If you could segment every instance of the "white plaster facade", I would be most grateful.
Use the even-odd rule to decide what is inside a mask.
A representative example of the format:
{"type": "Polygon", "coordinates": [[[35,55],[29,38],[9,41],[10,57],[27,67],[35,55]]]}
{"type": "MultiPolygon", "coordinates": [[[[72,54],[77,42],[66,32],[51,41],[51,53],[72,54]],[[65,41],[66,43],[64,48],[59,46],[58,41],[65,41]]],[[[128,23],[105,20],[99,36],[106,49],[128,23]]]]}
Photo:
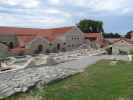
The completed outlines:
{"type": "Polygon", "coordinates": [[[133,52],[133,44],[131,44],[124,40],[121,40],[117,42],[112,45],[112,54],[120,54],[120,51],[124,52],[128,54],[131,54],[129,53],[133,52]]]}

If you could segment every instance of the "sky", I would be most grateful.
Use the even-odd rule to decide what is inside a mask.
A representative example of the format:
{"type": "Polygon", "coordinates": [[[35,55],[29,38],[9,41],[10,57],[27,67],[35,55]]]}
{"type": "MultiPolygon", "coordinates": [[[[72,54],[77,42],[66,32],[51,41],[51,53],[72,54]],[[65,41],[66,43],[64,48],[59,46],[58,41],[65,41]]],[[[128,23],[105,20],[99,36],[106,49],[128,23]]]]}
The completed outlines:
{"type": "Polygon", "coordinates": [[[104,25],[104,28],[105,32],[118,32],[122,34],[123,34],[130,30],[133,30],[133,8],[132,3],[133,5],[133,0],[0,0],[0,26],[15,26],[19,27],[38,28],[51,28],[67,26],[72,26],[78,23],[80,20],[85,19],[99,20],[103,21],[104,25]]]}

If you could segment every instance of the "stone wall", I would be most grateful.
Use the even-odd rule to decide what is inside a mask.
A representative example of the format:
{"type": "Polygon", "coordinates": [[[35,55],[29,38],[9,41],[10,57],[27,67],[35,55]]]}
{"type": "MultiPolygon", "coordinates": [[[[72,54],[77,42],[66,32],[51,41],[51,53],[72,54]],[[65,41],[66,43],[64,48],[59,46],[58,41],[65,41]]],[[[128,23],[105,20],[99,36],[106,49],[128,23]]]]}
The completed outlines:
{"type": "Polygon", "coordinates": [[[84,39],[84,35],[77,27],[73,27],[73,29],[67,32],[62,36],[57,38],[53,43],[55,49],[57,49],[57,45],[60,44],[60,49],[58,50],[55,51],[63,51],[63,50],[67,51],[72,50],[77,48],[81,45],[84,44],[85,40],[84,39]]]}
{"type": "Polygon", "coordinates": [[[1,43],[0,44],[0,57],[3,57],[1,58],[8,56],[9,55],[8,48],[7,46],[1,43]]]}
{"type": "Polygon", "coordinates": [[[26,46],[26,48],[30,49],[30,52],[32,54],[35,53],[36,51],[39,50],[39,48],[43,50],[40,51],[40,53],[46,53],[46,50],[47,50],[49,44],[48,40],[46,38],[43,38],[43,37],[37,37],[31,41],[30,43],[27,44],[26,46]],[[39,47],[39,46],[41,46],[39,47]],[[41,48],[40,47],[41,47],[41,48]]]}
{"type": "Polygon", "coordinates": [[[0,36],[0,42],[2,43],[6,43],[4,44],[9,45],[12,41],[14,48],[17,44],[18,46],[18,40],[16,36],[14,35],[2,35],[4,36],[0,36]]]}

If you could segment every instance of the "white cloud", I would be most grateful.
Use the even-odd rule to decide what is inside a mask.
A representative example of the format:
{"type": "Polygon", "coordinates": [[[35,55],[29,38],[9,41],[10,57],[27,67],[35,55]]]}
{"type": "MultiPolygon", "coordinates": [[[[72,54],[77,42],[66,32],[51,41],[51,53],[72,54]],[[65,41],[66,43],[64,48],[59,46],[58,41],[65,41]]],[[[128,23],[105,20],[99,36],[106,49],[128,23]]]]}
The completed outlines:
{"type": "Polygon", "coordinates": [[[39,6],[40,2],[39,0],[0,0],[0,4],[3,4],[11,6],[18,6],[26,8],[34,8],[39,6]]]}
{"type": "Polygon", "coordinates": [[[42,17],[44,18],[39,18],[38,20],[38,18],[30,20],[30,22],[37,23],[43,23],[48,25],[52,25],[57,24],[55,25],[59,24],[57,25],[64,23],[65,21],[66,20],[62,18],[62,19],[51,17],[42,17]]]}
{"type": "Polygon", "coordinates": [[[50,26],[55,27],[55,25],[61,25],[65,23],[66,23],[66,19],[64,18],[58,18],[50,16],[38,16],[40,17],[36,16],[21,17],[19,15],[7,14],[5,14],[1,13],[0,16],[0,21],[1,19],[0,27],[1,25],[4,26],[22,26],[35,27],[33,26],[37,27],[41,26],[48,27],[52,27],[50,26]]]}
{"type": "Polygon", "coordinates": [[[57,26],[64,25],[73,24],[84,18],[97,19],[99,18],[101,20],[110,19],[113,15],[118,16],[120,15],[125,16],[126,14],[130,14],[130,16],[132,11],[133,13],[133,6],[132,8],[133,1],[129,0],[0,0],[0,21],[1,19],[0,25],[9,25],[24,26],[37,27],[42,26],[46,27],[51,26],[55,27],[57,24],[57,26]],[[106,17],[109,16],[109,18],[106,17]]]}
{"type": "Polygon", "coordinates": [[[67,18],[70,18],[72,15],[68,12],[55,8],[49,8],[45,10],[42,12],[49,14],[58,14],[59,16],[63,16],[67,18]]]}
{"type": "Polygon", "coordinates": [[[89,5],[91,9],[92,8],[93,10],[100,11],[114,11],[119,9],[123,9],[126,5],[124,5],[128,2],[125,0],[95,0],[89,5]]]}
{"type": "Polygon", "coordinates": [[[58,0],[48,0],[49,3],[53,5],[57,5],[62,1],[58,0]]]}
{"type": "Polygon", "coordinates": [[[118,10],[122,11],[125,11],[125,8],[127,13],[127,7],[130,8],[132,8],[132,5],[131,5],[133,2],[133,1],[129,0],[50,0],[49,3],[53,4],[53,3],[59,6],[64,6],[68,5],[71,6],[75,6],[83,8],[88,8],[88,10],[97,11],[120,11],[118,10]]]}

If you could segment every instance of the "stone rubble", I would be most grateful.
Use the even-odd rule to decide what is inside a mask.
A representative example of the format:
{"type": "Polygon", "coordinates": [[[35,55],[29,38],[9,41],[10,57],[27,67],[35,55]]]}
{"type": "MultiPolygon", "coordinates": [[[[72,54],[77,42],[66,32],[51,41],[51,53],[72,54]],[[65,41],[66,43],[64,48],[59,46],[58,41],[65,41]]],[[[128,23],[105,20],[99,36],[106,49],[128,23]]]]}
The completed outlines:
{"type": "MultiPolygon", "coordinates": [[[[29,88],[34,86],[45,85],[55,80],[63,79],[71,75],[84,71],[85,68],[89,65],[93,64],[102,59],[107,59],[111,58],[112,60],[112,57],[108,56],[91,56],[94,55],[101,54],[104,52],[102,51],[92,51],[88,53],[88,51],[86,50],[79,50],[70,52],[55,54],[51,54],[48,62],[49,62],[50,65],[46,65],[36,66],[33,64],[32,66],[16,70],[5,71],[5,72],[0,73],[0,99],[10,96],[18,92],[26,92],[29,88]],[[52,66],[51,64],[50,64],[53,59],[54,59],[52,66]],[[59,64],[56,64],[55,66],[55,62],[54,61],[59,64]]],[[[125,57],[121,56],[116,56],[117,59],[121,59],[121,58],[125,60],[127,59],[125,55],[125,57]]],[[[38,62],[40,59],[40,61],[43,59],[38,58],[38,62]]],[[[44,57],[44,55],[39,55],[42,57],[44,57]]],[[[32,57],[28,57],[28,59],[30,58],[32,57]]]]}
{"type": "MultiPolygon", "coordinates": [[[[64,79],[64,78],[77,73],[81,71],[82,68],[76,70],[76,68],[72,69],[73,68],[67,68],[67,62],[72,62],[72,65],[71,63],[69,64],[73,66],[73,61],[75,66],[75,61],[72,60],[77,60],[81,58],[81,56],[87,55],[84,53],[87,53],[87,49],[86,51],[84,50],[85,51],[76,50],[78,51],[66,52],[67,53],[52,54],[48,56],[42,54],[34,58],[31,65],[30,63],[26,68],[19,68],[15,70],[6,71],[1,73],[0,74],[0,99],[4,98],[18,92],[23,92],[27,91],[30,87],[35,86],[39,84],[43,84],[43,85],[47,84],[52,81],[59,79],[64,79]],[[58,66],[57,64],[57,66],[54,64],[58,63],[60,65],[58,66]],[[41,64],[41,66],[37,66],[37,65],[41,64]],[[61,65],[60,63],[65,63],[61,65]],[[43,64],[44,62],[44,66],[43,64]]],[[[11,58],[11,62],[15,64],[15,62],[19,63],[22,62],[22,63],[29,59],[33,58],[33,57],[29,56],[24,57],[26,58],[15,59],[17,58],[11,58]]]]}
{"type": "Polygon", "coordinates": [[[40,83],[46,84],[54,80],[58,79],[62,79],[66,77],[74,74],[78,72],[77,71],[69,70],[61,68],[57,67],[59,68],[53,67],[48,67],[44,66],[46,67],[30,68],[10,72],[2,73],[0,75],[0,99],[4,98],[5,97],[9,96],[17,92],[26,92],[28,89],[29,88],[36,85],[40,83]]]}

